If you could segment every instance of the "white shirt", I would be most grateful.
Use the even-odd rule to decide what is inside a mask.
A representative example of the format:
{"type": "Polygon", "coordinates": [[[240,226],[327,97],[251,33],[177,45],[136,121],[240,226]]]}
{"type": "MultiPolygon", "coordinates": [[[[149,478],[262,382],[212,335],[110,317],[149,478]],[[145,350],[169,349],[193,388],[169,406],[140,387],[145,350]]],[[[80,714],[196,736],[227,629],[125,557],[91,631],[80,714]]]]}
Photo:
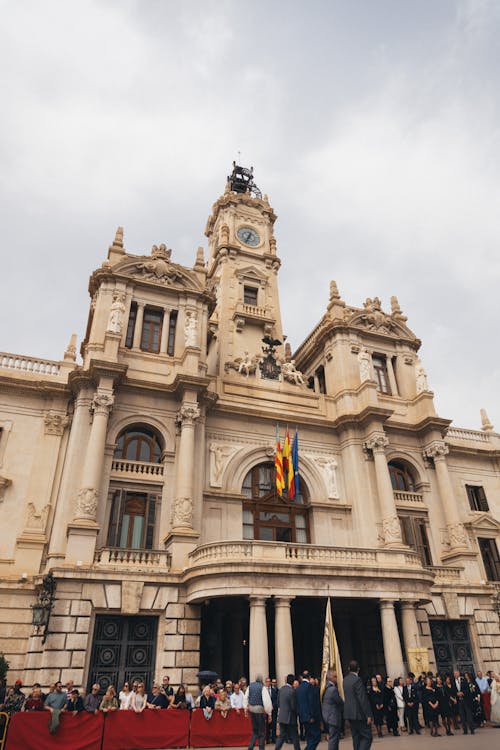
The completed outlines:
{"type": "Polygon", "coordinates": [[[119,696],[119,704],[120,702],[119,708],[122,710],[126,710],[130,709],[130,705],[132,697],[133,692],[131,690],[128,694],[123,691],[120,691],[119,696]]]}
{"type": "Polygon", "coordinates": [[[232,692],[230,696],[230,701],[232,709],[242,709],[244,706],[244,695],[241,689],[238,693],[232,692]]]}

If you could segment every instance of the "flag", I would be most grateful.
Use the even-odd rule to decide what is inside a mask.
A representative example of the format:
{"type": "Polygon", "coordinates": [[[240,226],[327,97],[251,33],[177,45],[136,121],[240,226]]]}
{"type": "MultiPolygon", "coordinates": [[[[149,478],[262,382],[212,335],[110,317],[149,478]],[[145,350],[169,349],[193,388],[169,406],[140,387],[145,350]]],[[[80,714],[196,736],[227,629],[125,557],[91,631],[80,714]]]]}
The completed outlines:
{"type": "Polygon", "coordinates": [[[289,432],[287,427],[284,445],[283,456],[283,470],[286,471],[286,485],[288,498],[293,499],[295,495],[294,472],[289,432]]]}
{"type": "Polygon", "coordinates": [[[326,678],[328,669],[334,669],[337,673],[337,687],[342,698],[344,697],[343,690],[343,676],[339,652],[334,630],[331,609],[330,598],[328,598],[326,607],[323,643],[322,669],[321,673],[320,694],[322,699],[326,686],[326,678]]]}
{"type": "Polygon", "coordinates": [[[294,486],[293,495],[290,494],[290,488],[289,491],[289,497],[292,498],[300,494],[299,464],[298,431],[296,430],[293,442],[291,453],[293,472],[293,478],[294,486]]]}
{"type": "Polygon", "coordinates": [[[276,453],[275,462],[276,484],[276,491],[279,497],[282,497],[284,486],[283,463],[283,458],[281,446],[279,438],[278,430],[278,426],[276,426],[276,453]]]}

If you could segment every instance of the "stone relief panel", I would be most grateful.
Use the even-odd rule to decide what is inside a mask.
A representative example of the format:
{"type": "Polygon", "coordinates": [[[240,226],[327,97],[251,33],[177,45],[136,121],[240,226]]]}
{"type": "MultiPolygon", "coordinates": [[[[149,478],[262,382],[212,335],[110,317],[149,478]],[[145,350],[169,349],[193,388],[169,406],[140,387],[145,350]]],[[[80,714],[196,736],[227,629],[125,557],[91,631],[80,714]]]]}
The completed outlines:
{"type": "Polygon", "coordinates": [[[34,501],[29,501],[27,505],[25,517],[25,531],[38,533],[41,534],[45,533],[48,516],[51,508],[50,504],[45,504],[39,511],[34,501]]]}
{"type": "Polygon", "coordinates": [[[222,487],[222,479],[226,468],[229,462],[236,452],[240,450],[242,446],[238,445],[212,442],[209,447],[210,455],[210,486],[215,487],[222,487]]]}
{"type": "Polygon", "coordinates": [[[338,464],[336,458],[332,456],[321,456],[306,454],[306,458],[310,460],[319,471],[321,475],[327,491],[327,495],[328,499],[336,500],[340,499],[337,472],[338,464]]]}
{"type": "Polygon", "coordinates": [[[184,498],[177,498],[174,502],[172,517],[172,526],[175,528],[191,528],[193,521],[193,503],[191,498],[186,497],[184,498]]]}

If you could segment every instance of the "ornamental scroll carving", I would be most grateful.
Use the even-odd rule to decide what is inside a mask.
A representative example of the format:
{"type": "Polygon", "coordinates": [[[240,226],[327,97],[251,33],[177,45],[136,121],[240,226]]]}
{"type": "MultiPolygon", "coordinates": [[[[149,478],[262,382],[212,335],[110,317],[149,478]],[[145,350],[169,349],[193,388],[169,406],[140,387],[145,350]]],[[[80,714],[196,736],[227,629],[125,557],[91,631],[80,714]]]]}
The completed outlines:
{"type": "Polygon", "coordinates": [[[222,487],[222,478],[225,470],[232,456],[239,450],[241,446],[223,444],[212,442],[209,447],[210,455],[210,486],[215,487],[222,487]]]}
{"type": "Polygon", "coordinates": [[[113,295],[113,300],[110,311],[107,327],[107,332],[122,334],[123,319],[125,312],[125,293],[121,292],[115,292],[113,295]]]}
{"type": "Polygon", "coordinates": [[[384,433],[376,433],[369,437],[363,444],[364,450],[369,451],[384,450],[389,444],[389,440],[384,433]]]}
{"type": "Polygon", "coordinates": [[[70,422],[70,418],[67,416],[56,412],[50,409],[44,416],[45,434],[61,436],[63,433],[65,428],[70,422]]]}
{"type": "Polygon", "coordinates": [[[435,460],[437,458],[444,458],[449,452],[449,448],[447,444],[443,441],[435,441],[430,444],[424,448],[423,454],[424,458],[431,458],[435,460]]]}
{"type": "Polygon", "coordinates": [[[98,490],[94,488],[86,487],[79,490],[77,497],[77,503],[76,518],[83,519],[95,520],[96,516],[98,501],[98,490]]]}
{"type": "Polygon", "coordinates": [[[385,518],[382,522],[382,533],[385,544],[389,544],[402,541],[400,521],[397,514],[385,518]]]}
{"type": "Polygon", "coordinates": [[[199,407],[197,403],[184,402],[181,406],[179,411],[177,415],[177,423],[181,425],[193,425],[195,421],[199,418],[201,413],[199,407]]]}
{"type": "Polygon", "coordinates": [[[172,518],[172,524],[174,528],[192,528],[193,516],[193,503],[191,498],[184,497],[186,498],[177,498],[174,503],[172,518]]]}
{"type": "Polygon", "coordinates": [[[44,533],[45,531],[47,520],[51,505],[47,503],[39,512],[34,502],[30,501],[27,505],[25,520],[25,530],[31,532],[44,533]]]}

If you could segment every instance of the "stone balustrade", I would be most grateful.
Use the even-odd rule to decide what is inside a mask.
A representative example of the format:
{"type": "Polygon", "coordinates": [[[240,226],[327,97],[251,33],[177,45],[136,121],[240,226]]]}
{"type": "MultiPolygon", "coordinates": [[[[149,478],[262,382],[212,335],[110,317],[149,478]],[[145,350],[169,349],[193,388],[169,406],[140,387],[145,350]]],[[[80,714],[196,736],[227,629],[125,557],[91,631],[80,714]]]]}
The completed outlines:
{"type": "Polygon", "coordinates": [[[164,470],[163,464],[157,463],[152,463],[137,461],[133,461],[121,459],[114,459],[112,463],[112,470],[113,476],[120,475],[125,475],[132,480],[135,477],[143,479],[156,479],[163,476],[164,470]]]}
{"type": "Polygon", "coordinates": [[[256,306],[243,303],[242,310],[245,314],[251,315],[257,317],[267,317],[267,312],[266,308],[256,306]]]}
{"type": "Polygon", "coordinates": [[[438,583],[446,581],[459,581],[462,569],[458,567],[438,566],[432,566],[430,569],[435,576],[435,582],[438,583]]]}
{"type": "Polygon", "coordinates": [[[304,564],[323,566],[327,565],[346,568],[359,567],[367,568],[400,566],[421,568],[420,560],[417,554],[411,551],[383,549],[369,549],[298,544],[251,541],[233,541],[229,542],[205,544],[189,553],[190,567],[211,563],[252,561],[252,563],[267,562],[275,564],[283,563],[289,566],[304,564]]]}
{"type": "Polygon", "coordinates": [[[100,567],[116,567],[125,568],[131,570],[149,570],[157,572],[161,571],[165,572],[170,570],[171,555],[164,550],[132,549],[110,547],[106,547],[96,551],[94,564],[100,567]]]}
{"type": "Polygon", "coordinates": [[[59,362],[55,361],[2,352],[0,352],[0,368],[24,373],[49,376],[59,376],[61,371],[61,366],[59,362]]]}
{"type": "Polygon", "coordinates": [[[486,443],[490,442],[490,438],[489,434],[482,431],[469,429],[450,427],[447,432],[446,438],[450,440],[456,440],[481,442],[486,443]]]}
{"type": "Polygon", "coordinates": [[[421,493],[395,490],[393,493],[395,501],[397,505],[404,504],[402,505],[413,504],[423,504],[423,494],[421,493]]]}

